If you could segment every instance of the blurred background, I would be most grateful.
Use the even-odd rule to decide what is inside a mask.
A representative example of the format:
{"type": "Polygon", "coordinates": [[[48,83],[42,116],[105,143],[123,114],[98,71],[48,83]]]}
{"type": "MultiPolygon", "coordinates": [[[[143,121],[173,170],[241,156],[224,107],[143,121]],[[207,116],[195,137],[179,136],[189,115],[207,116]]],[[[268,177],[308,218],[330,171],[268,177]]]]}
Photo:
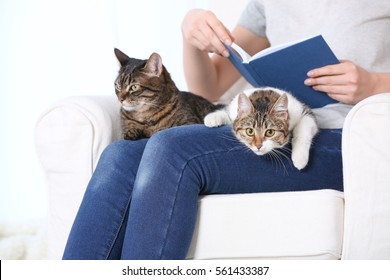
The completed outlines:
{"type": "MultiPolygon", "coordinates": [[[[119,67],[113,52],[115,46],[130,56],[146,60],[152,52],[158,52],[162,57],[165,65],[180,89],[187,90],[182,69],[182,42],[180,24],[187,11],[192,8],[212,9],[228,28],[233,27],[240,14],[235,0],[137,0],[0,0],[0,127],[1,131],[0,144],[0,223],[29,221],[46,217],[46,193],[45,184],[41,168],[36,156],[34,142],[34,128],[39,115],[50,105],[61,98],[77,95],[105,95],[114,94],[113,82],[119,67]]],[[[242,9],[247,1],[242,1],[242,9]]]]}

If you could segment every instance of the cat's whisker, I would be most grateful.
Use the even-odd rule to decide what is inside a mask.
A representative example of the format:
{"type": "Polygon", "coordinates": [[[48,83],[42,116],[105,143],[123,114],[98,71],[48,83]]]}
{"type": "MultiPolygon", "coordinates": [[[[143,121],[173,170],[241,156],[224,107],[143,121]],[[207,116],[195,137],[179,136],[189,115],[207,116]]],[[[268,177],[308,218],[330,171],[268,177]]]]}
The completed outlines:
{"type": "Polygon", "coordinates": [[[290,154],[292,153],[292,149],[286,146],[279,148],[278,150],[282,152],[288,152],[286,153],[290,154]]]}
{"type": "Polygon", "coordinates": [[[236,139],[233,139],[234,142],[236,142],[236,146],[231,148],[229,151],[229,152],[232,151],[243,151],[245,153],[253,153],[253,151],[243,144],[243,143],[236,139]]]}
{"type": "Polygon", "coordinates": [[[219,137],[225,140],[232,141],[230,142],[238,143],[242,145],[242,143],[232,134],[219,134],[219,137]]]}
{"type": "Polygon", "coordinates": [[[233,135],[226,135],[222,134],[221,136],[220,134],[221,138],[223,138],[225,140],[231,141],[236,143],[240,143],[241,145],[241,142],[233,135]]]}
{"type": "Polygon", "coordinates": [[[278,152],[279,156],[281,156],[285,158],[289,164],[291,168],[293,165],[293,163],[291,158],[292,150],[288,148],[284,149],[282,149],[278,152]]]}
{"type": "Polygon", "coordinates": [[[238,143],[238,145],[234,147],[231,148],[231,150],[230,148],[228,152],[237,151],[242,151],[246,153],[247,152],[253,152],[245,146],[240,143],[238,143]]]}
{"type": "Polygon", "coordinates": [[[284,166],[283,162],[282,160],[278,154],[273,151],[272,151],[268,153],[268,155],[271,159],[274,163],[275,161],[276,166],[281,165],[283,168],[284,166]]]}
{"type": "Polygon", "coordinates": [[[159,109],[163,107],[163,106],[150,102],[142,102],[142,105],[144,105],[159,109]]]}
{"type": "Polygon", "coordinates": [[[244,145],[240,145],[240,148],[246,153],[253,153],[253,151],[248,148],[244,145]]]}
{"type": "Polygon", "coordinates": [[[253,153],[253,151],[251,150],[242,143],[237,139],[235,138],[231,138],[233,139],[228,139],[228,140],[236,143],[236,146],[233,147],[228,150],[228,152],[237,151],[243,151],[245,153],[253,153]]]}
{"type": "Polygon", "coordinates": [[[288,175],[288,172],[283,160],[285,157],[290,164],[290,158],[286,156],[286,155],[281,152],[277,150],[274,150],[269,153],[269,154],[271,157],[272,158],[275,160],[276,166],[278,166],[278,163],[284,171],[285,176],[286,175],[288,175]]]}
{"type": "Polygon", "coordinates": [[[275,153],[279,154],[278,155],[283,157],[287,159],[287,161],[291,164],[292,162],[290,156],[287,155],[283,152],[286,152],[290,154],[291,154],[291,150],[287,148],[285,149],[281,149],[275,150],[275,153]]]}

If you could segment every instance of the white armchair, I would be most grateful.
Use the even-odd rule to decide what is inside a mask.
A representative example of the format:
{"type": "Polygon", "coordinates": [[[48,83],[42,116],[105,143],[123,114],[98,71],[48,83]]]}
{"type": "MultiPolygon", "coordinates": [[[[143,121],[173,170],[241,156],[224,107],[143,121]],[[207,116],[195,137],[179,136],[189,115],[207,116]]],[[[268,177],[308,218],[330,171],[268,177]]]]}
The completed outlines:
{"type": "MultiPolygon", "coordinates": [[[[343,130],[343,153],[344,193],[332,190],[323,190],[299,192],[222,195],[212,195],[200,197],[198,219],[190,251],[188,255],[188,259],[242,258],[323,259],[390,259],[390,147],[390,93],[373,96],[354,106],[347,118],[343,130]]],[[[61,258],[68,235],[86,187],[103,149],[110,143],[120,137],[119,105],[114,95],[110,96],[79,96],[67,98],[59,101],[45,111],[37,122],[36,131],[36,149],[46,177],[49,203],[49,257],[56,259],[61,258]]]]}

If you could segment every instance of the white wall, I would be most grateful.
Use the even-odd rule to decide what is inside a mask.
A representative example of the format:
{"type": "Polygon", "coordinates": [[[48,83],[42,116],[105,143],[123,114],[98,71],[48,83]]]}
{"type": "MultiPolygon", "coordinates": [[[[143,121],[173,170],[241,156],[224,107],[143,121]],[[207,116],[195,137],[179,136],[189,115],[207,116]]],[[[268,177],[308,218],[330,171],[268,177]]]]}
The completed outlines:
{"type": "Polygon", "coordinates": [[[0,138],[1,159],[0,174],[0,220],[21,220],[45,216],[46,205],[44,183],[40,167],[37,161],[34,148],[34,126],[39,114],[50,104],[61,97],[77,94],[103,94],[112,92],[112,76],[117,65],[107,53],[112,51],[112,36],[111,9],[108,1],[86,1],[0,0],[0,90],[2,98],[0,104],[2,136],[0,138]]]}
{"type": "Polygon", "coordinates": [[[34,148],[34,127],[39,114],[54,101],[71,95],[114,94],[113,83],[118,67],[112,48],[117,47],[133,57],[146,58],[154,51],[159,52],[166,66],[171,73],[179,88],[186,89],[182,68],[182,60],[180,22],[189,8],[198,7],[216,9],[221,6],[216,13],[231,27],[239,15],[236,1],[242,7],[246,1],[178,0],[141,0],[0,0],[0,123],[1,127],[0,148],[0,221],[23,220],[44,217],[46,213],[46,199],[44,181],[34,148]]]}

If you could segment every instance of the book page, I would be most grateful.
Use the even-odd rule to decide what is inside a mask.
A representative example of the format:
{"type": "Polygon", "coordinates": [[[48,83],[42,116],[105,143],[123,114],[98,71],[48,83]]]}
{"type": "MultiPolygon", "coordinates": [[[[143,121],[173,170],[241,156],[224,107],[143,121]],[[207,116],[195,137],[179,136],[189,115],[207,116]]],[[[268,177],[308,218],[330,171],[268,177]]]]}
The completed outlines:
{"type": "Polygon", "coordinates": [[[260,57],[262,57],[280,50],[292,45],[296,43],[288,43],[271,47],[268,48],[261,51],[253,56],[250,60],[254,60],[260,57]]]}
{"type": "Polygon", "coordinates": [[[242,60],[244,62],[248,62],[251,58],[251,56],[243,50],[243,49],[233,42],[230,47],[242,60]]]}
{"type": "Polygon", "coordinates": [[[256,58],[262,57],[288,47],[296,44],[318,36],[319,35],[314,35],[316,36],[309,37],[302,40],[298,40],[291,42],[270,47],[259,52],[249,59],[248,61],[258,59],[256,58]]]}

